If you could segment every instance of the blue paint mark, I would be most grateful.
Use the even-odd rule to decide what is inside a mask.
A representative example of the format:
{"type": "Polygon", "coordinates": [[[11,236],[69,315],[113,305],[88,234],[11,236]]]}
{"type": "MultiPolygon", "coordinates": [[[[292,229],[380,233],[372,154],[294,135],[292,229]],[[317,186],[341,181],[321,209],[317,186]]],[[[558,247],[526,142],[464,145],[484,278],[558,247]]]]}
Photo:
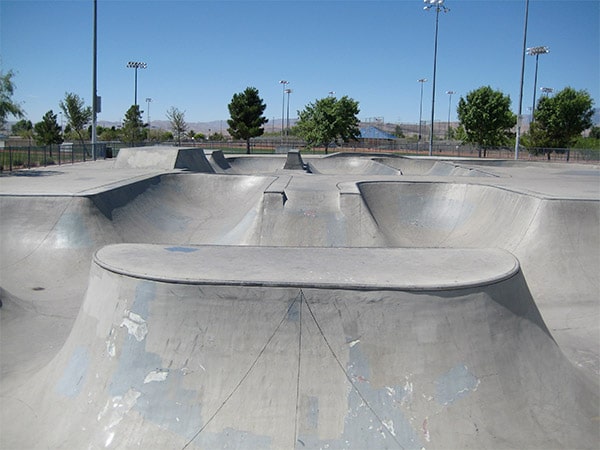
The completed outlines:
{"type": "MultiPolygon", "coordinates": [[[[122,339],[121,337],[118,365],[111,378],[109,386],[110,396],[124,396],[128,390],[133,389],[141,394],[133,407],[144,419],[181,436],[187,439],[191,439],[203,423],[202,414],[202,406],[195,391],[184,388],[183,375],[182,371],[178,369],[165,369],[162,356],[146,350],[146,339],[138,341],[121,327],[122,339]],[[144,383],[148,374],[157,370],[168,371],[167,378],[163,381],[155,381],[144,383]]],[[[136,286],[135,295],[131,311],[139,315],[145,320],[149,320],[148,333],[152,333],[151,304],[157,297],[157,284],[149,281],[139,281],[136,286]]]]}
{"type": "Polygon", "coordinates": [[[149,316],[149,309],[150,303],[156,298],[156,283],[151,281],[143,280],[136,285],[135,296],[131,311],[139,315],[146,321],[149,316]]]}
{"type": "MultiPolygon", "coordinates": [[[[369,362],[358,344],[350,348],[350,355],[347,372],[354,384],[348,395],[348,411],[346,415],[343,433],[339,439],[321,440],[315,430],[310,430],[306,423],[303,432],[298,438],[306,448],[347,448],[350,442],[354,448],[398,448],[419,450],[424,448],[419,435],[405,416],[401,407],[402,401],[411,394],[404,387],[397,385],[386,388],[374,388],[370,382],[371,370],[369,362]],[[378,417],[385,422],[381,423],[378,417]]],[[[315,419],[309,416],[310,421],[315,419]]]]}
{"type": "Polygon", "coordinates": [[[436,382],[436,400],[443,405],[447,405],[452,403],[461,398],[466,396],[478,386],[479,380],[470,372],[466,366],[461,364],[454,367],[440,376],[436,382]]]}
{"type": "Polygon", "coordinates": [[[78,396],[84,383],[90,360],[89,355],[86,348],[80,346],[75,349],[69,361],[61,378],[56,385],[55,389],[57,393],[67,397],[74,397],[78,396]]]}
{"type": "Polygon", "coordinates": [[[172,252],[192,253],[193,252],[194,252],[199,250],[196,248],[184,247],[178,246],[174,246],[172,247],[166,247],[165,250],[172,252]]]}

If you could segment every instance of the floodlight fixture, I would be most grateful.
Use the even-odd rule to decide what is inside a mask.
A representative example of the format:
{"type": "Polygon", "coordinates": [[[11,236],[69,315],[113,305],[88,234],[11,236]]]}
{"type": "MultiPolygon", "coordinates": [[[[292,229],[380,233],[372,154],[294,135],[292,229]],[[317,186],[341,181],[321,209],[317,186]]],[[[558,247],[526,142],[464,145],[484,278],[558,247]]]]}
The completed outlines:
{"type": "Polygon", "coordinates": [[[545,54],[549,53],[549,51],[548,47],[544,46],[539,46],[535,47],[527,48],[527,54],[529,55],[536,56],[541,54],[545,54]]]}

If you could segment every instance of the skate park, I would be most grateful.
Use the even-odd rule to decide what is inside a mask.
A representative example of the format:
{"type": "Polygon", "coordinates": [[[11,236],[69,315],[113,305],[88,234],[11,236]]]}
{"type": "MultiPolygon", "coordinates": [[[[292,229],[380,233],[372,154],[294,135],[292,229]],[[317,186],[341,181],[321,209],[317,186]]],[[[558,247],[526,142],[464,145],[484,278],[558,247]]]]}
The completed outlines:
{"type": "Polygon", "coordinates": [[[1,448],[401,448],[597,448],[600,434],[600,167],[593,165],[459,158],[408,158],[391,154],[343,153],[320,156],[291,151],[281,155],[231,155],[197,148],[151,147],[120,150],[118,158],[18,172],[0,177],[1,448]]]}

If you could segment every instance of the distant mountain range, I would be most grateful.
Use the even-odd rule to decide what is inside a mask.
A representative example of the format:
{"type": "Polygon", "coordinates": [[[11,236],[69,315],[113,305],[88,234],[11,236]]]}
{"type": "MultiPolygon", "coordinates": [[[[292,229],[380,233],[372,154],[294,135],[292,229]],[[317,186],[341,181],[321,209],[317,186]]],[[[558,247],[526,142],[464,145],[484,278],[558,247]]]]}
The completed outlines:
{"type": "MultiPolygon", "coordinates": [[[[218,132],[228,136],[227,128],[228,128],[227,120],[214,120],[216,121],[204,122],[187,122],[187,129],[195,131],[196,133],[211,134],[218,132]]],[[[276,132],[281,130],[282,123],[282,119],[270,119],[268,123],[265,126],[265,132],[276,132]]],[[[171,128],[169,121],[163,120],[151,120],[151,128],[156,129],[170,130],[171,128]]],[[[107,121],[98,120],[97,125],[108,128],[121,126],[121,122],[107,121]]],[[[295,125],[297,119],[290,118],[290,127],[295,125]]]]}

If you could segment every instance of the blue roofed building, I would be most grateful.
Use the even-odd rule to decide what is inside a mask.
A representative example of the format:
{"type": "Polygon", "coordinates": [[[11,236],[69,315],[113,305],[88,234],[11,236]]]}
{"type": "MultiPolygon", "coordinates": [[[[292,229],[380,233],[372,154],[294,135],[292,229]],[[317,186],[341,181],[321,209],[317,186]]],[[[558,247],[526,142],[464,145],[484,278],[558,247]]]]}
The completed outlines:
{"type": "Polygon", "coordinates": [[[373,126],[367,126],[369,127],[360,128],[360,139],[375,139],[392,140],[397,138],[396,136],[390,133],[385,132],[378,128],[373,126]]]}

